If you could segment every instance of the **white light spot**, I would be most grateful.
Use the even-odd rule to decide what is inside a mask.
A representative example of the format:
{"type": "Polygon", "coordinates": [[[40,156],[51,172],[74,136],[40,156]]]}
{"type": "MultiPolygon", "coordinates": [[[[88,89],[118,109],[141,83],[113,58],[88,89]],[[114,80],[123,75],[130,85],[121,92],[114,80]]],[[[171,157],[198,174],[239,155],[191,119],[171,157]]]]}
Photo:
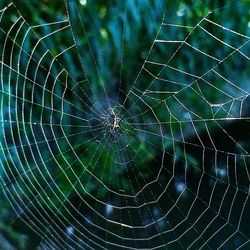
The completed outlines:
{"type": "Polygon", "coordinates": [[[106,207],[106,214],[108,215],[112,214],[114,209],[113,206],[112,206],[109,204],[107,204],[106,207]]]}
{"type": "Polygon", "coordinates": [[[108,36],[107,30],[102,28],[103,29],[100,29],[101,36],[104,38],[107,38],[108,36]]]}
{"type": "Polygon", "coordinates": [[[226,175],[226,170],[223,168],[218,168],[217,170],[217,174],[221,177],[225,177],[226,175]]]}
{"type": "Polygon", "coordinates": [[[248,23],[248,28],[250,28],[250,20],[248,23]]]}
{"type": "Polygon", "coordinates": [[[66,229],[66,231],[67,235],[72,236],[74,234],[74,230],[75,230],[73,226],[68,226],[66,229]]]}
{"type": "Polygon", "coordinates": [[[180,193],[186,188],[185,184],[181,182],[182,183],[176,183],[176,190],[180,193]]]}
{"type": "Polygon", "coordinates": [[[83,6],[85,6],[87,4],[87,0],[79,0],[80,4],[83,6]]]}
{"type": "Polygon", "coordinates": [[[12,22],[16,22],[18,18],[14,15],[13,14],[10,18],[12,22]]]}
{"type": "Polygon", "coordinates": [[[185,9],[184,8],[180,8],[177,12],[177,15],[180,17],[184,16],[185,12],[185,9]]]}

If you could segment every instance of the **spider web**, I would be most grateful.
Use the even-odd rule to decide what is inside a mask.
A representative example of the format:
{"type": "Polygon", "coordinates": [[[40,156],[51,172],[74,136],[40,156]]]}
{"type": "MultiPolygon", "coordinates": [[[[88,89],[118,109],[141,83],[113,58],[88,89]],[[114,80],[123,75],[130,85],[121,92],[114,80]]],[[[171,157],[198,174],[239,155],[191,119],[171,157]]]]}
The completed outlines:
{"type": "MultiPolygon", "coordinates": [[[[126,60],[133,60],[126,57],[126,35],[128,12],[126,1],[122,27],[123,35],[119,40],[121,65],[117,89],[113,83],[105,81],[82,15],[80,6],[74,1],[65,1],[65,13],[56,20],[30,25],[13,1],[0,10],[1,54],[1,88],[0,92],[1,110],[1,187],[2,191],[16,213],[12,223],[19,219],[39,236],[39,249],[218,249],[240,249],[249,246],[249,158],[249,41],[250,37],[247,19],[241,19],[243,30],[238,30],[217,21],[221,15],[228,20],[236,5],[209,11],[194,23],[171,22],[164,13],[141,65],[136,68],[137,74],[129,76],[130,82],[125,85],[123,77],[126,60]],[[238,130],[242,130],[243,139],[238,130]]],[[[183,9],[176,13],[181,16],[183,9]]]]}

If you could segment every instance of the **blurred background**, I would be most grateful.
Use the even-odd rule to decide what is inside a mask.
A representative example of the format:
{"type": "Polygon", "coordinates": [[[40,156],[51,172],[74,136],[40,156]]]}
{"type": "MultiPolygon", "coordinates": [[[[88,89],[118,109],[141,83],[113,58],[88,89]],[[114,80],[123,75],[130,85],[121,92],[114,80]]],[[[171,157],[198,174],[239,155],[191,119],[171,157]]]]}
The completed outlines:
{"type": "MultiPolygon", "coordinates": [[[[249,128],[250,107],[249,96],[250,87],[249,72],[250,2],[246,0],[234,1],[199,0],[195,1],[132,0],[120,1],[85,0],[51,1],[0,1],[1,90],[0,169],[1,182],[0,205],[0,249],[93,249],[153,248],[160,245],[160,249],[187,249],[204,230],[204,234],[191,249],[236,249],[250,239],[249,220],[249,128]],[[115,207],[136,206],[149,204],[136,209],[116,209],[115,207]],[[122,228],[121,223],[141,227],[141,229],[122,228]],[[152,240],[126,240],[127,238],[144,239],[157,234],[152,240]],[[215,218],[215,223],[206,230],[206,225],[215,218]],[[163,198],[151,204],[161,193],[163,198]],[[188,222],[176,227],[186,217],[188,222]],[[157,184],[146,186],[157,178],[157,184]],[[184,45],[179,49],[180,42],[185,39],[184,45]],[[222,227],[218,235],[211,236],[222,227]],[[120,224],[111,224],[117,220],[120,224]],[[137,198],[132,197],[140,192],[137,198]],[[152,222],[152,226],[144,227],[152,222]]],[[[241,248],[250,249],[249,243],[241,248]]]]}

